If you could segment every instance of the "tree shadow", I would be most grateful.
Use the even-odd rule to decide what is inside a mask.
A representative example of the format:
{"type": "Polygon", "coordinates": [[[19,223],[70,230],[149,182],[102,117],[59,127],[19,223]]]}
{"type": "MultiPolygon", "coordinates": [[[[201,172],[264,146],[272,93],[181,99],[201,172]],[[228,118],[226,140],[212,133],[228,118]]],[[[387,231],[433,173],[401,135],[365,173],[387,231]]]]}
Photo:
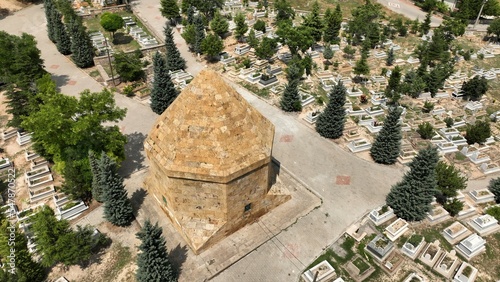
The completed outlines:
{"type": "Polygon", "coordinates": [[[0,8],[0,20],[4,19],[5,18],[10,15],[11,15],[11,14],[10,10],[9,10],[5,8],[0,8]]]}
{"type": "Polygon", "coordinates": [[[133,210],[134,215],[137,217],[137,213],[141,206],[147,194],[147,191],[142,188],[141,188],[137,190],[132,193],[130,200],[132,204],[133,210]]]}
{"type": "Polygon", "coordinates": [[[113,43],[113,44],[118,45],[124,44],[128,44],[134,39],[129,35],[125,34],[122,32],[117,32],[114,34],[113,43]]]}
{"type": "Polygon", "coordinates": [[[185,262],[187,258],[187,254],[188,250],[186,245],[182,246],[179,243],[174,249],[170,250],[169,255],[169,259],[173,266],[177,271],[179,277],[182,272],[182,266],[184,262],[185,262]]]}
{"type": "Polygon", "coordinates": [[[125,154],[126,159],[122,163],[119,172],[122,176],[128,176],[134,172],[144,168],[143,160],[145,159],[143,154],[144,150],[143,149],[143,144],[146,137],[143,133],[137,132],[126,135],[127,143],[124,148],[125,154]]]}
{"type": "Polygon", "coordinates": [[[55,81],[56,85],[56,90],[60,92],[61,91],[61,87],[67,85],[67,84],[70,80],[69,76],[67,75],[61,75],[51,74],[52,80],[55,81]]]}

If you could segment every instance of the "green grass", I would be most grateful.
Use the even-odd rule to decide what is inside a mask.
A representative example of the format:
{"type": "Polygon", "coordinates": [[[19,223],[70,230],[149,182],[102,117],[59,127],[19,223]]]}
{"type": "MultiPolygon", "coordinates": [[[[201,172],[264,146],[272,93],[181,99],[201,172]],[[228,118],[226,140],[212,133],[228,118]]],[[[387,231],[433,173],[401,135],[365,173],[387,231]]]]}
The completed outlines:
{"type": "Polygon", "coordinates": [[[364,272],[370,268],[370,265],[365,262],[362,258],[358,258],[354,260],[353,263],[358,269],[360,274],[364,273],[364,272]]]}
{"type": "Polygon", "coordinates": [[[239,83],[248,90],[260,97],[267,98],[269,97],[269,90],[267,89],[259,89],[257,86],[244,82],[239,83]]]}
{"type": "Polygon", "coordinates": [[[435,241],[435,240],[439,240],[441,244],[440,245],[449,252],[453,249],[453,247],[449,242],[445,240],[443,236],[441,235],[439,230],[443,230],[445,227],[449,225],[449,221],[440,225],[434,226],[424,229],[419,232],[424,238],[426,242],[431,243],[435,241]]]}
{"type": "Polygon", "coordinates": [[[90,76],[95,78],[96,77],[100,75],[99,71],[95,70],[93,72],[92,70],[89,74],[90,76]]]}

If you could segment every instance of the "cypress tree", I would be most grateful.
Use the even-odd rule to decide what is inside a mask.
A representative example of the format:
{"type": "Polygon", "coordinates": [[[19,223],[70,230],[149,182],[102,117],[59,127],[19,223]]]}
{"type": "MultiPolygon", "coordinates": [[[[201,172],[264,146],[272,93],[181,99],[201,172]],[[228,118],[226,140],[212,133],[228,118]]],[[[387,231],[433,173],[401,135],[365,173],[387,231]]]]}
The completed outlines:
{"type": "Polygon", "coordinates": [[[197,16],[196,16],[194,20],[195,32],[195,37],[193,49],[196,54],[201,54],[202,52],[201,44],[203,40],[205,37],[205,29],[203,21],[201,16],[199,15],[197,16]]]}
{"type": "Polygon", "coordinates": [[[489,183],[488,188],[495,196],[495,199],[496,203],[500,203],[500,176],[499,178],[491,179],[489,183]]]}
{"type": "Polygon", "coordinates": [[[436,187],[437,183],[436,176],[436,166],[439,159],[436,147],[430,147],[420,150],[418,154],[409,165],[410,171],[405,174],[402,181],[393,186],[386,198],[386,202],[394,211],[397,216],[408,221],[419,221],[425,218],[427,212],[431,211],[431,203],[436,192],[436,187]]]}
{"type": "Polygon", "coordinates": [[[56,46],[59,52],[64,55],[68,55],[71,54],[71,40],[69,35],[64,24],[61,19],[61,17],[62,17],[60,13],[56,11],[54,11],[55,16],[54,23],[55,27],[56,42],[56,46]]]}
{"type": "Polygon", "coordinates": [[[54,21],[55,17],[55,12],[57,12],[53,0],[44,0],[44,9],[47,23],[47,27],[48,37],[54,44],[57,41],[56,36],[56,30],[54,21]]]}
{"type": "Polygon", "coordinates": [[[69,29],[71,36],[72,40],[71,45],[72,58],[76,65],[81,68],[85,68],[90,67],[94,65],[93,56],[94,58],[94,51],[92,43],[84,27],[78,18],[70,21],[69,25],[69,29]]]}
{"type": "Polygon", "coordinates": [[[117,170],[116,163],[112,160],[103,151],[100,161],[99,168],[102,174],[101,176],[104,183],[102,187],[103,191],[104,207],[104,217],[113,224],[119,226],[128,226],[133,219],[133,211],[131,203],[127,196],[127,192],[123,184],[123,179],[118,175],[117,170]]]}
{"type": "Polygon", "coordinates": [[[182,69],[185,69],[186,61],[182,58],[180,53],[174,41],[172,29],[169,24],[166,24],[164,30],[165,35],[166,57],[166,67],[167,71],[173,71],[182,69]]]}
{"type": "Polygon", "coordinates": [[[393,48],[392,47],[389,51],[388,56],[386,60],[386,65],[388,66],[392,66],[393,64],[395,59],[394,52],[393,48]]]}
{"type": "Polygon", "coordinates": [[[103,202],[103,194],[102,187],[104,184],[102,180],[101,173],[99,166],[100,159],[97,159],[93,151],[89,151],[88,155],[89,161],[90,166],[92,174],[92,196],[95,200],[99,202],[103,202]]]}
{"type": "Polygon", "coordinates": [[[194,6],[189,6],[188,10],[187,11],[187,21],[188,25],[194,24],[195,22],[195,18],[196,18],[195,14],[195,10],[194,6]]]}
{"type": "Polygon", "coordinates": [[[300,96],[298,90],[299,79],[294,79],[288,83],[284,90],[280,104],[282,109],[283,110],[287,112],[292,112],[301,111],[302,108],[300,96]]]}
{"type": "Polygon", "coordinates": [[[153,57],[154,77],[153,86],[151,92],[151,107],[154,112],[160,115],[166,110],[175,99],[177,97],[178,93],[175,87],[167,70],[165,61],[162,55],[158,51],[153,57]]]}
{"type": "Polygon", "coordinates": [[[389,112],[385,120],[382,128],[378,134],[374,143],[370,150],[371,157],[375,162],[383,164],[394,164],[396,161],[400,151],[401,141],[402,136],[401,131],[401,125],[399,121],[402,111],[400,108],[394,107],[389,112]]]}
{"type": "Polygon", "coordinates": [[[168,256],[164,237],[162,235],[162,230],[157,223],[153,226],[147,219],[141,230],[135,236],[142,241],[138,248],[142,252],[137,255],[137,264],[138,268],[136,274],[137,281],[140,282],[161,281],[166,282],[177,282],[177,274],[170,262],[168,256]]]}
{"type": "Polygon", "coordinates": [[[329,101],[327,106],[323,112],[319,116],[316,123],[316,131],[322,136],[326,138],[330,138],[335,139],[340,138],[343,134],[345,119],[345,111],[344,106],[346,99],[346,90],[341,81],[339,81],[338,84],[333,87],[330,93],[329,101]]]}

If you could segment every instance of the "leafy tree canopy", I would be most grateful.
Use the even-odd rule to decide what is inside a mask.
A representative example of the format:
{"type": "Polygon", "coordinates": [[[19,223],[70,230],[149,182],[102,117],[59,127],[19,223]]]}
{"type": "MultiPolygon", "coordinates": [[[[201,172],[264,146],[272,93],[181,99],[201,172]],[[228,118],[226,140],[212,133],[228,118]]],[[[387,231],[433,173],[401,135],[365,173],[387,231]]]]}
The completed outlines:
{"type": "Polygon", "coordinates": [[[124,25],[124,21],[123,19],[120,15],[113,13],[106,12],[101,15],[100,22],[101,26],[107,31],[112,33],[114,38],[114,33],[118,30],[122,28],[124,25]]]}

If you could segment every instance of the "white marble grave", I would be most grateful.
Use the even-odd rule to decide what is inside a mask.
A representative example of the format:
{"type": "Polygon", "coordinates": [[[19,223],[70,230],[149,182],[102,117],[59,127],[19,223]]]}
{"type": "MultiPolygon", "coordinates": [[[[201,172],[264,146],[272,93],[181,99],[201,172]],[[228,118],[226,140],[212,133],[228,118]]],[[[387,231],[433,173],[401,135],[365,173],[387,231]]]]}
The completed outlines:
{"type": "Polygon", "coordinates": [[[469,260],[478,255],[486,250],[485,244],[486,242],[483,238],[478,235],[474,233],[465,239],[460,242],[459,244],[455,246],[456,250],[468,260],[469,260]]]}
{"type": "Polygon", "coordinates": [[[398,219],[388,226],[386,227],[385,232],[386,236],[392,241],[394,242],[396,240],[401,236],[407,231],[409,230],[409,224],[404,219],[398,218],[398,219]]]}
{"type": "Polygon", "coordinates": [[[486,236],[490,234],[494,233],[500,230],[500,225],[499,225],[497,220],[492,216],[488,214],[484,214],[486,215],[481,215],[473,218],[468,222],[471,227],[481,236],[486,236]]]}

